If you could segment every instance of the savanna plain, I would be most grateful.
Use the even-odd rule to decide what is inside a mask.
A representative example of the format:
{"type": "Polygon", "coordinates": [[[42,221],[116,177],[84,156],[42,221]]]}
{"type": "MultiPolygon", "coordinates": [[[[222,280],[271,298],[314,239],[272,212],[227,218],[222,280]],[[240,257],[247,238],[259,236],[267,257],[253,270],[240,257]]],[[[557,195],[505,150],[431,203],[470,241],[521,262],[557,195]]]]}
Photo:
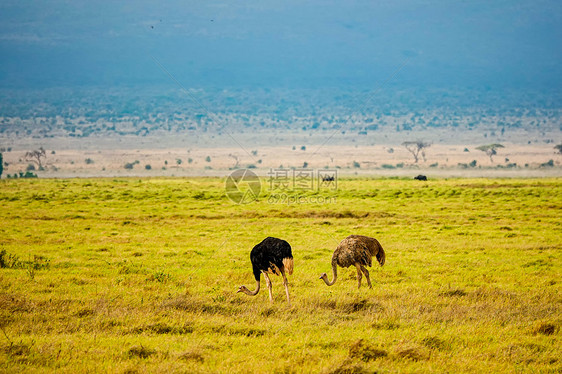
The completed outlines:
{"type": "Polygon", "coordinates": [[[294,373],[431,372],[562,372],[560,328],[562,321],[561,273],[562,265],[562,184],[560,178],[520,179],[432,179],[425,181],[395,178],[345,178],[337,181],[337,189],[286,192],[297,199],[272,199],[276,192],[263,180],[259,200],[239,206],[226,197],[224,178],[95,178],[87,179],[13,179],[0,181],[0,372],[137,372],[294,373]],[[280,277],[272,276],[274,303],[270,303],[262,276],[262,290],[255,298],[236,292],[239,285],[255,286],[248,252],[267,235],[286,239],[292,246],[295,270],[289,278],[292,307],[287,305],[280,277]],[[386,252],[386,265],[371,268],[372,288],[357,288],[355,268],[341,269],[336,284],[328,288],[318,276],[330,270],[331,254],[339,242],[351,233],[377,237],[386,252]]]}

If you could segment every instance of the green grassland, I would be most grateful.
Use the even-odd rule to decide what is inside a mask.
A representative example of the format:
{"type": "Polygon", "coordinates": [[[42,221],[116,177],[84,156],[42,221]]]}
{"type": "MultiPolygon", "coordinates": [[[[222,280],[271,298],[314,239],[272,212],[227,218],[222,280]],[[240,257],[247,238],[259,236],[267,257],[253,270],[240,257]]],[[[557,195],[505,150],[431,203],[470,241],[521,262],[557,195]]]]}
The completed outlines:
{"type": "Polygon", "coordinates": [[[400,179],[339,179],[337,191],[293,191],[302,198],[294,205],[270,200],[271,191],[262,191],[259,200],[245,205],[233,204],[224,194],[224,178],[139,179],[0,180],[0,372],[195,372],[348,373],[383,372],[562,372],[561,326],[562,322],[562,181],[558,179],[446,179],[424,182],[400,179]],[[262,277],[262,291],[254,298],[235,291],[242,284],[255,288],[248,252],[267,235],[285,239],[293,246],[295,273],[289,277],[293,307],[288,308],[280,278],[273,275],[274,304],[270,303],[262,277]],[[370,270],[374,289],[357,288],[355,269],[341,269],[336,285],[328,288],[318,277],[323,272],[330,272],[331,255],[340,240],[353,233],[377,237],[386,251],[386,265],[370,270]]]}

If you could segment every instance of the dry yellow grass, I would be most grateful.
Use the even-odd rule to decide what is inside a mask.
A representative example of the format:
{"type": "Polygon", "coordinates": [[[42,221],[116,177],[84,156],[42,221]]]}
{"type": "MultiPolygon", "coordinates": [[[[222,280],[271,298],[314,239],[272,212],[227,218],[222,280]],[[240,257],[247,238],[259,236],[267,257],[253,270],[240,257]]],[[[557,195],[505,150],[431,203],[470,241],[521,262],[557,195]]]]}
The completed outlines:
{"type": "Polygon", "coordinates": [[[224,194],[224,180],[212,178],[138,179],[6,180],[0,181],[0,240],[2,255],[0,274],[0,370],[8,372],[301,372],[556,372],[562,370],[560,335],[562,300],[560,296],[562,183],[557,179],[463,179],[419,181],[395,179],[340,179],[335,202],[323,204],[269,204],[266,191],[255,203],[235,206],[224,194]],[[265,291],[252,298],[235,293],[238,286],[252,280],[249,250],[268,235],[287,239],[294,249],[295,269],[289,280],[293,307],[287,308],[279,279],[273,279],[275,303],[270,304],[265,291]],[[356,289],[355,269],[343,269],[337,284],[327,288],[317,276],[330,269],[331,253],[341,239],[352,233],[373,236],[380,240],[388,257],[384,267],[371,268],[372,289],[356,289]]]}

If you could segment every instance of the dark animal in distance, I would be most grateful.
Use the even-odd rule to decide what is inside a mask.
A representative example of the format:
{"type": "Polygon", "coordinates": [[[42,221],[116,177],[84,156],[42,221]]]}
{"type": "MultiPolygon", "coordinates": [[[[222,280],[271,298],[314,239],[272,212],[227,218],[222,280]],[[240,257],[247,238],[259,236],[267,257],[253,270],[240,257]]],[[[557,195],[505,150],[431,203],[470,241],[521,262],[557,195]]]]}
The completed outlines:
{"type": "Polygon", "coordinates": [[[413,178],[416,180],[425,181],[427,181],[427,177],[424,175],[419,175],[413,178]]]}
{"type": "Polygon", "coordinates": [[[323,273],[320,277],[329,286],[333,285],[336,281],[337,277],[337,266],[344,268],[354,265],[357,270],[358,289],[361,285],[362,273],[365,275],[369,287],[372,288],[369,273],[365,266],[371,267],[372,263],[372,257],[375,256],[380,265],[383,266],[385,262],[385,253],[379,242],[375,239],[370,237],[359,235],[351,235],[340,242],[333,254],[331,263],[333,274],[333,279],[329,283],[327,274],[323,273]]]}
{"type": "Polygon", "coordinates": [[[271,237],[267,237],[253,248],[250,254],[250,258],[252,265],[253,272],[257,285],[256,291],[251,291],[244,285],[240,286],[237,292],[242,292],[248,295],[253,296],[257,295],[260,289],[260,274],[263,273],[269,292],[270,301],[273,302],[272,291],[272,285],[268,275],[269,274],[281,275],[283,278],[283,284],[285,288],[287,300],[290,306],[290,300],[288,286],[288,281],[286,277],[287,272],[290,276],[293,272],[293,257],[291,247],[285,240],[271,237]]]}

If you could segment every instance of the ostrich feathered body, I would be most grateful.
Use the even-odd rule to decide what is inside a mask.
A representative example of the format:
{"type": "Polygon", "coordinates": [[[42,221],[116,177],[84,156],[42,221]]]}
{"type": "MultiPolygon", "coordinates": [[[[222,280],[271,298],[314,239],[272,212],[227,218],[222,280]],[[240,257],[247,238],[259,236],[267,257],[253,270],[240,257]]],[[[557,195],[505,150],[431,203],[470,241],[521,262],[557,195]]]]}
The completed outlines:
{"type": "Polygon", "coordinates": [[[359,235],[350,235],[340,242],[333,254],[332,263],[344,268],[354,265],[358,263],[362,265],[372,267],[372,257],[375,256],[380,265],[384,265],[385,259],[385,254],[383,249],[379,242],[375,239],[370,237],[359,235]]]}
{"type": "Polygon", "coordinates": [[[253,275],[258,282],[262,271],[274,274],[279,275],[279,269],[283,268],[290,275],[293,271],[293,259],[291,247],[287,241],[280,239],[271,237],[267,237],[253,248],[250,254],[250,257],[253,269],[253,275]]]}

